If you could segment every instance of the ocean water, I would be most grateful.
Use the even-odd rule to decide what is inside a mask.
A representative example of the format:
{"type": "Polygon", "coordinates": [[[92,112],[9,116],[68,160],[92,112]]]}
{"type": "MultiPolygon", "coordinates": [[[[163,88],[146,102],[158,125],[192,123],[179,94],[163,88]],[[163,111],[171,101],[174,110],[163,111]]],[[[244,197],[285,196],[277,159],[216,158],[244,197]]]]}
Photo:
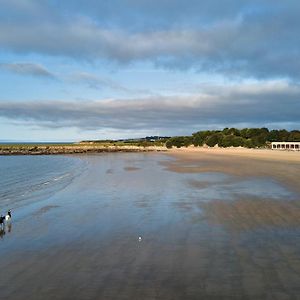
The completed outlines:
{"type": "Polygon", "coordinates": [[[164,154],[144,153],[115,153],[111,154],[70,156],[22,156],[0,157],[1,180],[0,185],[0,203],[2,211],[11,208],[13,212],[13,221],[0,238],[0,270],[6,270],[5,276],[0,276],[0,289],[2,297],[12,299],[220,299],[296,299],[300,293],[300,224],[297,218],[299,207],[299,195],[271,177],[245,177],[216,172],[188,173],[170,171],[166,164],[174,159],[164,154]]]}
{"type": "Polygon", "coordinates": [[[3,211],[10,209],[14,210],[36,201],[46,199],[72,182],[72,180],[82,172],[85,166],[84,162],[80,159],[66,156],[0,156],[0,210],[3,211]]]}

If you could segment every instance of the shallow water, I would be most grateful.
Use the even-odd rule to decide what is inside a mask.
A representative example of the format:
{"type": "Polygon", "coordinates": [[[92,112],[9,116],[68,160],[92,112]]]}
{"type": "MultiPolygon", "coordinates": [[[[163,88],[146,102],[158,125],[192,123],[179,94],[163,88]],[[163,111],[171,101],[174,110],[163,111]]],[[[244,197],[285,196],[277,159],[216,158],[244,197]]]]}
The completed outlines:
{"type": "Polygon", "coordinates": [[[68,185],[75,177],[81,173],[85,165],[82,160],[64,156],[0,156],[0,210],[3,211],[12,208],[18,208],[34,201],[38,201],[47,198],[54,193],[68,185]]]}
{"type": "MultiPolygon", "coordinates": [[[[299,195],[269,177],[236,177],[228,174],[212,172],[198,173],[179,173],[169,171],[164,165],[173,158],[158,154],[127,154],[121,153],[70,157],[58,156],[48,156],[46,164],[43,158],[26,157],[23,162],[14,163],[14,158],[0,158],[7,171],[2,182],[11,178],[25,186],[26,176],[17,174],[26,174],[29,165],[39,171],[39,175],[30,177],[30,187],[70,173],[72,178],[60,186],[43,187],[35,197],[35,190],[29,190],[25,201],[20,197],[0,202],[3,208],[13,208],[14,220],[0,240],[0,267],[6,274],[0,277],[0,289],[2,297],[13,299],[218,299],[296,299],[300,293],[300,248],[299,195]],[[9,169],[16,173],[10,176],[9,169]]],[[[13,184],[10,190],[6,185],[6,193],[15,193],[13,184]]]]}

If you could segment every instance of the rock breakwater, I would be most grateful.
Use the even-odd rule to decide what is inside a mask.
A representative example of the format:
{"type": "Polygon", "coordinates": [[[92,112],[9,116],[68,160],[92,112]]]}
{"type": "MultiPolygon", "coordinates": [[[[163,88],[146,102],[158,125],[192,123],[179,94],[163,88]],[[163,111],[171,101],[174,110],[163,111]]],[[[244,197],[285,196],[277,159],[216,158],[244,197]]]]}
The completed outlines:
{"type": "Polygon", "coordinates": [[[113,146],[91,145],[84,145],[76,144],[64,146],[58,145],[4,145],[0,146],[0,155],[47,155],[70,154],[95,153],[110,152],[145,152],[166,151],[166,147],[160,147],[152,146],[148,147],[130,146],[113,146]]]}

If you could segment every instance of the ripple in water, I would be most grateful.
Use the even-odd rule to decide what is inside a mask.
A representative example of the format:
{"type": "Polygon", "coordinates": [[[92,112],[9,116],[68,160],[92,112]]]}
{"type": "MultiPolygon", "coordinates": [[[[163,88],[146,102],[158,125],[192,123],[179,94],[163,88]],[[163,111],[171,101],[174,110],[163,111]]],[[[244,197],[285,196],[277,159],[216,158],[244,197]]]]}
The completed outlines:
{"type": "Polygon", "coordinates": [[[0,209],[3,210],[10,208],[14,209],[25,205],[30,202],[37,201],[44,199],[67,186],[83,169],[85,164],[81,159],[72,157],[62,156],[4,156],[0,158],[0,209]]]}

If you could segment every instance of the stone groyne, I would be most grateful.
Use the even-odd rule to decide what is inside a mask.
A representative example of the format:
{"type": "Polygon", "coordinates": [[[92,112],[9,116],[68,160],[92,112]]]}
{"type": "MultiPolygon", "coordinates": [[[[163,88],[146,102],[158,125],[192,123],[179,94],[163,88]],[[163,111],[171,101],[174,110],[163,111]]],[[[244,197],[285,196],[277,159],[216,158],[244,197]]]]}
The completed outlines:
{"type": "Polygon", "coordinates": [[[133,146],[113,146],[91,145],[71,145],[67,146],[63,145],[36,145],[32,146],[28,145],[0,145],[0,155],[47,155],[70,154],[98,153],[109,152],[147,152],[164,151],[168,150],[164,147],[151,146],[147,147],[133,146]]]}

